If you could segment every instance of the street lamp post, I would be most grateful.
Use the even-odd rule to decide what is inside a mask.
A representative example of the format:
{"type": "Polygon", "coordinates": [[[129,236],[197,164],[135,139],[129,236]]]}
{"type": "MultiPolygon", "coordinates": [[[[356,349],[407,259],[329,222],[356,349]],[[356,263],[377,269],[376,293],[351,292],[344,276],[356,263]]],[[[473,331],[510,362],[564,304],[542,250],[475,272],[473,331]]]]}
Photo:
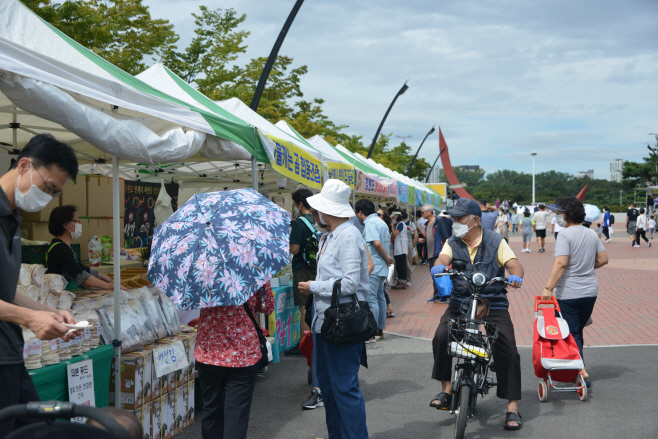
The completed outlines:
{"type": "Polygon", "coordinates": [[[532,152],[531,154],[533,162],[532,179],[532,204],[535,205],[535,157],[537,154],[536,152],[532,152]]]}
{"type": "Polygon", "coordinates": [[[620,190],[620,202],[619,204],[621,207],[622,203],[622,196],[623,190],[620,190]]]}
{"type": "Polygon", "coordinates": [[[430,169],[428,173],[426,178],[425,183],[427,183],[434,168],[440,157],[442,153],[446,151],[446,148],[442,149],[444,150],[441,150],[434,163],[430,169]]]}
{"type": "Polygon", "coordinates": [[[647,143],[647,147],[651,152],[651,153],[657,161],[656,166],[656,171],[658,174],[658,134],[654,133],[647,133],[650,135],[654,135],[656,138],[656,142],[657,146],[654,148],[653,148],[648,144],[647,143]]]}
{"type": "Polygon", "coordinates": [[[435,130],[435,125],[434,125],[427,134],[421,143],[409,166],[406,175],[409,176],[416,159],[418,154],[422,147],[425,141],[435,130]]]}
{"type": "Polygon", "coordinates": [[[367,158],[371,158],[372,153],[374,149],[377,139],[388,115],[398,97],[405,93],[409,87],[407,85],[406,81],[394,98],[387,110],[378,128],[374,137],[370,148],[367,155],[367,158]]]}

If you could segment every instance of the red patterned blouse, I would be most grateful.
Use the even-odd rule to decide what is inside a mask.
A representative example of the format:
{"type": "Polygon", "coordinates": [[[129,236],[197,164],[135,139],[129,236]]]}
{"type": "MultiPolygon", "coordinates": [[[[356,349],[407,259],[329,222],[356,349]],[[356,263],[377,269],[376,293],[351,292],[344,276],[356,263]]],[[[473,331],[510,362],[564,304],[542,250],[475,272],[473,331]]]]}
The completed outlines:
{"type": "MultiPolygon", "coordinates": [[[[194,351],[195,361],[202,363],[216,366],[231,367],[247,367],[256,364],[261,359],[260,343],[254,326],[243,306],[220,307],[201,308],[196,343],[194,351]]],[[[254,315],[254,310],[268,315],[273,312],[275,301],[269,281],[264,287],[264,301],[260,291],[250,298],[247,302],[254,315]]]]}

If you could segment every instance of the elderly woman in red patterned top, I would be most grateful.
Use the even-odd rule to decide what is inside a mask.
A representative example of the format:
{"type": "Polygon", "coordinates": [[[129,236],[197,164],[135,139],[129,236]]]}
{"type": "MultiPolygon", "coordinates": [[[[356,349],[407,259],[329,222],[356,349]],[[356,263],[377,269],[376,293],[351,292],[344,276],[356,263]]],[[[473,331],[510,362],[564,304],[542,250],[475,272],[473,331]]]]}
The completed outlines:
{"type": "MultiPolygon", "coordinates": [[[[202,435],[204,439],[238,438],[246,438],[252,397],[261,357],[260,343],[254,324],[243,306],[221,306],[201,309],[198,327],[198,334],[194,353],[202,389],[203,403],[202,435]]],[[[257,312],[271,314],[274,309],[274,299],[269,282],[248,300],[247,304],[253,316],[257,312]]]]}

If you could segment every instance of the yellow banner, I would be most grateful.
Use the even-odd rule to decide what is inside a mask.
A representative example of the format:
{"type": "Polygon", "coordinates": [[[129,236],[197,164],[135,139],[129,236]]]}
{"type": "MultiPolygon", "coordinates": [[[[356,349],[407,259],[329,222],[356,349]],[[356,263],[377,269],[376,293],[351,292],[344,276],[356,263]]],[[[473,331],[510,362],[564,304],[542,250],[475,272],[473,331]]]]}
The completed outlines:
{"type": "Polygon", "coordinates": [[[305,185],[317,189],[321,189],[322,185],[321,178],[321,161],[297,146],[289,142],[271,135],[267,134],[267,136],[274,144],[273,152],[274,154],[274,160],[271,164],[274,169],[281,174],[305,185]]]}
{"type": "Polygon", "coordinates": [[[435,184],[427,184],[425,185],[439,194],[443,197],[446,197],[447,193],[447,187],[446,183],[439,183],[435,184]]]}
{"type": "Polygon", "coordinates": [[[346,184],[353,190],[354,190],[356,182],[354,166],[338,162],[324,162],[325,176],[325,181],[329,179],[337,179],[344,182],[346,184]]]}

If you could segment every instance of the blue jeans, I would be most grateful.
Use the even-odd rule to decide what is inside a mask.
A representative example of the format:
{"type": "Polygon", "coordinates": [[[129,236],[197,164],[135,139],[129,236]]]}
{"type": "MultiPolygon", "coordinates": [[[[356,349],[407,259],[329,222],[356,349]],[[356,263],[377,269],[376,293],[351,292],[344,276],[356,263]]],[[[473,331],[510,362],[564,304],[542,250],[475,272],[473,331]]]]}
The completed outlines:
{"type": "Polygon", "coordinates": [[[372,274],[369,277],[370,287],[367,301],[376,320],[378,329],[384,330],[386,325],[386,317],[387,303],[385,297],[385,290],[384,288],[386,277],[372,274]]]}
{"type": "Polygon", "coordinates": [[[365,347],[363,342],[339,345],[326,342],[321,335],[316,334],[316,344],[318,376],[324,405],[329,439],[368,439],[366,420],[365,404],[359,388],[358,375],[362,351],[365,347]]]}
{"type": "Polygon", "coordinates": [[[581,356],[584,361],[583,348],[583,331],[586,324],[592,313],[597,297],[586,297],[577,299],[557,300],[561,310],[562,316],[569,325],[570,332],[574,338],[578,346],[581,356]]]}

